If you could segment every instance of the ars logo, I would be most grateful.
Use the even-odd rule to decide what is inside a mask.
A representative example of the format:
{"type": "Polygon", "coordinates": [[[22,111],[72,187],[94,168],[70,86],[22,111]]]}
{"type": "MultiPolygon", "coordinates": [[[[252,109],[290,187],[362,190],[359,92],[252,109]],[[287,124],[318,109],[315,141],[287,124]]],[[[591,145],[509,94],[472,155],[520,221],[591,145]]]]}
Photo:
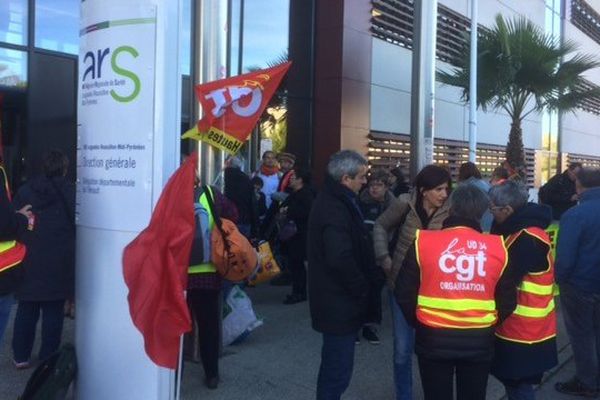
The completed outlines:
{"type": "Polygon", "coordinates": [[[472,280],[476,274],[481,277],[486,277],[485,264],[487,258],[484,252],[486,248],[484,243],[479,243],[476,241],[468,240],[465,247],[456,247],[459,241],[458,238],[454,238],[439,258],[438,265],[441,271],[447,274],[455,274],[457,280],[464,282],[468,282],[472,280]]]}
{"type": "Polygon", "coordinates": [[[122,67],[120,64],[121,57],[125,55],[129,58],[136,58],[140,55],[137,50],[130,46],[120,46],[113,50],[109,48],[102,49],[98,49],[96,53],[92,51],[88,51],[83,58],[84,69],[83,82],[89,77],[93,80],[98,79],[102,79],[103,66],[106,57],[110,54],[110,67],[115,74],[130,80],[133,85],[133,87],[130,93],[119,93],[113,89],[110,90],[111,97],[116,101],[125,103],[133,100],[139,95],[141,88],[141,82],[139,77],[132,71],[122,67]]]}

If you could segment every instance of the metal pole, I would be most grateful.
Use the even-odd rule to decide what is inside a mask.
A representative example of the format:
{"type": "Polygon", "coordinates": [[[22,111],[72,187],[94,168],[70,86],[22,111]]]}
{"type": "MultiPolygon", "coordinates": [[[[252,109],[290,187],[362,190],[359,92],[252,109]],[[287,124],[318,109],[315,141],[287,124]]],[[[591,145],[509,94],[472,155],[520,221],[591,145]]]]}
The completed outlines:
{"type": "Polygon", "coordinates": [[[477,44],[478,11],[477,6],[478,0],[471,0],[471,21],[470,44],[470,76],[469,97],[470,101],[469,136],[469,161],[476,163],[477,138],[477,64],[478,49],[477,44]]]}
{"type": "Polygon", "coordinates": [[[410,173],[413,178],[424,166],[433,162],[434,116],[435,90],[435,58],[437,23],[437,0],[424,1],[418,0],[414,4],[413,45],[411,107],[411,154],[410,173]]]}
{"type": "MultiPolygon", "coordinates": [[[[227,71],[226,67],[227,57],[227,0],[200,0],[196,8],[195,19],[196,23],[199,27],[196,32],[195,40],[197,60],[195,64],[195,84],[203,83],[225,78],[227,71]]],[[[223,152],[199,141],[198,166],[202,183],[212,184],[218,176],[224,163],[224,156],[223,152]]],[[[197,119],[202,115],[199,104],[197,108],[197,119]]]]}

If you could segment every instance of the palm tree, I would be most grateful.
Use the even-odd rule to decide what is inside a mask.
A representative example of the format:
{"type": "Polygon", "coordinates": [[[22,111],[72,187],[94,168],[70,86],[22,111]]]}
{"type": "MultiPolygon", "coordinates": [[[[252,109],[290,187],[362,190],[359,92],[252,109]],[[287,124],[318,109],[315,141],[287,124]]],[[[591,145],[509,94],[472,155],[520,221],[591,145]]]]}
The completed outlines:
{"type": "MultiPolygon", "coordinates": [[[[491,29],[480,29],[478,41],[477,105],[485,111],[489,108],[503,110],[511,117],[511,127],[506,152],[507,161],[518,170],[524,171],[525,162],[521,124],[524,118],[533,113],[545,110],[568,111],[574,112],[585,100],[600,95],[600,88],[584,84],[583,73],[600,65],[591,55],[573,54],[577,47],[574,42],[568,41],[562,43],[551,36],[544,33],[539,27],[523,17],[507,21],[500,15],[496,15],[496,25],[491,29]]],[[[462,88],[462,101],[469,102],[470,44],[466,35],[463,56],[455,61],[457,67],[448,72],[438,70],[437,77],[442,83],[462,88]]]]}

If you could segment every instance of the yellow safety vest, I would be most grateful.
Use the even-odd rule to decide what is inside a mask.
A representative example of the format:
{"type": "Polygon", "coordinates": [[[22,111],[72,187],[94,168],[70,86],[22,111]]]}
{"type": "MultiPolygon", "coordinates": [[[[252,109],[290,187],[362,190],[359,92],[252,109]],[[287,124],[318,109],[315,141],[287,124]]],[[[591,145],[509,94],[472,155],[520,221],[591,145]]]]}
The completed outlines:
{"type": "MultiPolygon", "coordinates": [[[[204,263],[190,266],[188,270],[188,274],[213,273],[217,272],[215,265],[212,263],[204,263]]],[[[206,195],[203,190],[203,192],[200,196],[198,201],[206,210],[210,210],[210,209],[206,195]]],[[[214,224],[214,219],[211,212],[209,211],[208,215],[209,231],[212,231],[214,224]]],[[[213,199],[215,198],[212,189],[207,185],[206,187],[209,191],[213,199]]],[[[211,238],[206,238],[209,240],[211,238]]]]}

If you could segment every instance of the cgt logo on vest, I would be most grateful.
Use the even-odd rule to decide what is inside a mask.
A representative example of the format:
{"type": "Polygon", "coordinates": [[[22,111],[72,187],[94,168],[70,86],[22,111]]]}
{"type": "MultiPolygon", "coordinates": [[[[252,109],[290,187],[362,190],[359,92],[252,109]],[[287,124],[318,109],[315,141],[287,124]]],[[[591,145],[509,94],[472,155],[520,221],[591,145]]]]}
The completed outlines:
{"type": "Polygon", "coordinates": [[[88,51],[83,58],[83,62],[85,70],[83,76],[83,83],[89,78],[92,80],[101,80],[105,58],[110,54],[110,66],[115,75],[119,75],[125,79],[113,79],[94,82],[94,87],[106,88],[111,87],[110,92],[110,96],[116,101],[125,103],[130,102],[138,96],[141,90],[141,82],[137,74],[119,65],[120,58],[127,56],[136,58],[140,55],[137,50],[131,46],[126,45],[118,47],[111,52],[111,48],[98,49],[96,53],[92,51],[88,51]],[[113,87],[125,86],[128,78],[134,87],[129,93],[117,92],[113,87]]]}
{"type": "Polygon", "coordinates": [[[481,277],[486,277],[485,264],[487,258],[484,252],[486,249],[486,244],[472,240],[468,240],[466,247],[455,248],[459,241],[458,238],[454,238],[450,243],[445,251],[441,255],[438,262],[438,265],[441,271],[447,274],[455,274],[457,280],[463,282],[470,282],[476,274],[481,277]]]}

